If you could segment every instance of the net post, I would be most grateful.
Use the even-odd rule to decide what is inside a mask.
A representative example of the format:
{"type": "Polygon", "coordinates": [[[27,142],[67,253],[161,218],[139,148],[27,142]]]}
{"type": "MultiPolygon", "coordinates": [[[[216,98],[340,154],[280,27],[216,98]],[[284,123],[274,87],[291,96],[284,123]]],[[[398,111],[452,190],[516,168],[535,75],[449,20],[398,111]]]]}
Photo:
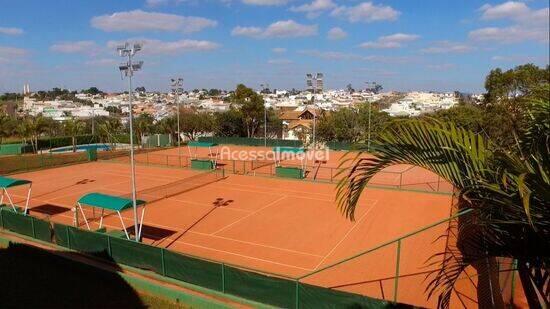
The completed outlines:
{"type": "Polygon", "coordinates": [[[296,280],[295,283],[295,308],[298,309],[300,305],[299,290],[299,284],[300,284],[299,280],[296,280]]]}
{"type": "Polygon", "coordinates": [[[161,263],[162,275],[165,276],[166,276],[166,272],[165,259],[165,249],[163,248],[161,248],[161,263]]]}
{"type": "Polygon", "coordinates": [[[402,189],[403,183],[403,173],[400,173],[399,182],[399,189],[402,189]]]}
{"type": "Polygon", "coordinates": [[[333,169],[334,168],[330,167],[330,181],[332,184],[333,180],[333,169]]]}
{"type": "Polygon", "coordinates": [[[222,285],[222,292],[225,293],[225,263],[221,263],[221,271],[222,269],[221,274],[222,275],[221,277],[222,283],[221,281],[222,285]]]}
{"type": "Polygon", "coordinates": [[[401,244],[401,240],[400,238],[397,242],[396,259],[396,267],[394,283],[394,289],[393,302],[396,303],[397,303],[398,286],[400,262],[401,244]]]}
{"type": "Polygon", "coordinates": [[[145,152],[146,156],[146,165],[149,165],[149,155],[148,151],[145,152]]]}
{"type": "Polygon", "coordinates": [[[438,174],[437,181],[437,191],[435,192],[440,192],[440,184],[441,178],[438,174]]]}

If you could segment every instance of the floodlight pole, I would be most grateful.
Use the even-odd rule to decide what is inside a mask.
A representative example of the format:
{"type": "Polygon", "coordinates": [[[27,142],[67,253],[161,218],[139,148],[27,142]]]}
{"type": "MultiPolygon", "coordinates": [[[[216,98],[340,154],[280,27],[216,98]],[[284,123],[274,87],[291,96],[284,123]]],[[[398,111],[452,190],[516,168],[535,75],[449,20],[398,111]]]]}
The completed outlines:
{"type": "Polygon", "coordinates": [[[264,147],[267,147],[267,109],[265,103],[264,106],[264,147]]]}
{"type": "Polygon", "coordinates": [[[171,79],[172,82],[171,87],[172,85],[172,90],[175,96],[175,100],[177,108],[176,116],[177,120],[177,137],[178,155],[180,158],[181,154],[181,141],[180,120],[180,106],[179,97],[180,91],[183,92],[183,79],[181,78],[171,79]]]}
{"type": "Polygon", "coordinates": [[[132,62],[134,54],[141,49],[140,45],[136,44],[130,49],[127,43],[122,47],[117,48],[121,56],[128,59],[126,64],[118,68],[128,76],[129,84],[128,82],[129,90],[129,120],[130,142],[130,155],[131,177],[131,191],[133,208],[135,241],[140,243],[140,233],[141,229],[138,225],[139,219],[138,221],[136,184],[135,173],[134,148],[133,131],[133,103],[132,80],[134,70],[139,70],[141,66],[141,62],[135,65],[132,62]]]}
{"type": "Polygon", "coordinates": [[[370,153],[371,135],[371,104],[372,104],[369,100],[368,105],[368,132],[367,151],[369,151],[370,153]]]}

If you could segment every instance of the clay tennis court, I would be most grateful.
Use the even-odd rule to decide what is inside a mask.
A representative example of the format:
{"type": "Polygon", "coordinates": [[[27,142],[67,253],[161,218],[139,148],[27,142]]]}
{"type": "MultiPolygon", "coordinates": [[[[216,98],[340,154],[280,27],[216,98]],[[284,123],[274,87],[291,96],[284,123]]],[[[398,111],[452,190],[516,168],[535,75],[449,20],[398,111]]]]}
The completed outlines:
{"type": "MultiPolygon", "coordinates": [[[[195,148],[181,147],[180,149],[174,148],[136,155],[137,162],[154,165],[176,167],[188,167],[190,158],[217,159],[219,165],[229,173],[234,173],[261,176],[275,176],[275,163],[273,159],[273,147],[244,146],[240,145],[221,145],[211,149],[212,153],[206,148],[195,148]],[[217,149],[218,155],[214,155],[217,149]],[[256,161],[254,156],[258,157],[256,161]]],[[[370,185],[411,190],[417,190],[422,191],[452,193],[452,185],[436,175],[424,169],[407,165],[393,165],[377,175],[371,180],[370,185]]],[[[336,183],[345,175],[339,172],[350,167],[351,161],[343,162],[343,159],[354,158],[354,154],[346,155],[347,152],[331,150],[327,152],[319,151],[317,156],[310,156],[305,163],[306,167],[305,179],[312,181],[336,183]]],[[[287,166],[300,167],[302,163],[299,159],[289,158],[281,160],[282,165],[287,166]]],[[[361,154],[361,158],[367,158],[369,154],[361,154]]]]}
{"type": "MultiPolygon", "coordinates": [[[[147,205],[143,230],[144,242],[177,251],[217,261],[289,277],[297,278],[355,254],[449,217],[452,200],[450,195],[375,188],[368,188],[361,198],[354,223],[346,219],[336,209],[334,184],[229,174],[225,178],[210,182],[186,192],[147,205]]],[[[125,196],[130,193],[129,165],[115,162],[95,162],[21,174],[16,177],[33,181],[33,189],[30,214],[40,218],[48,217],[53,222],[73,224],[74,214],[71,210],[78,198],[87,193],[94,192],[125,196]]],[[[392,300],[395,277],[396,248],[394,244],[304,279],[304,282],[385,299],[392,300]]],[[[444,251],[445,241],[435,240],[444,233],[446,225],[442,224],[405,240],[401,243],[398,297],[399,302],[431,307],[435,305],[436,299],[426,301],[424,292],[425,284],[426,260],[434,254],[444,251]]],[[[203,172],[188,169],[138,165],[136,173],[138,191],[184,179],[194,182],[203,172]]],[[[103,224],[110,229],[121,230],[118,216],[107,216],[103,224]]],[[[126,226],[132,231],[133,221],[132,210],[122,212],[126,226]]],[[[16,202],[22,202],[26,192],[15,190],[16,202]]],[[[98,227],[97,220],[91,223],[92,229],[98,227]]]]}

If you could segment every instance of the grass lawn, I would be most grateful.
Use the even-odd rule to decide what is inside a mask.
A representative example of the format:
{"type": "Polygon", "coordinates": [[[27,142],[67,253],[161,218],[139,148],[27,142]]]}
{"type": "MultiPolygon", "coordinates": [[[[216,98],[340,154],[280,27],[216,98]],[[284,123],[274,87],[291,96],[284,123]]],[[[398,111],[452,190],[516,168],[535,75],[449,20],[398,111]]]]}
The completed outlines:
{"type": "Polygon", "coordinates": [[[11,244],[6,248],[0,248],[0,308],[7,308],[116,308],[172,308],[177,309],[190,307],[136,291],[125,281],[118,274],[105,271],[52,254],[47,251],[20,244],[11,244]]]}

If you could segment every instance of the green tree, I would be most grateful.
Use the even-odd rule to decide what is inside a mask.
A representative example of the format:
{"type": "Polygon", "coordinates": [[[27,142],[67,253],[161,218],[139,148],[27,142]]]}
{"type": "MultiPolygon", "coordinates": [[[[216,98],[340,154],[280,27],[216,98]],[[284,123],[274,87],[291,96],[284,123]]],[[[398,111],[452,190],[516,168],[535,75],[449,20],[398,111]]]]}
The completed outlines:
{"type": "Polygon", "coordinates": [[[4,138],[10,137],[14,135],[16,127],[16,120],[13,118],[7,115],[0,112],[0,144],[2,144],[4,138]]]}
{"type": "Polygon", "coordinates": [[[38,152],[38,139],[46,130],[46,123],[45,118],[40,115],[38,116],[28,116],[22,119],[19,123],[16,130],[19,135],[23,138],[24,142],[30,141],[34,153],[38,152]]]}
{"type": "Polygon", "coordinates": [[[483,126],[486,132],[493,140],[499,146],[510,149],[514,149],[514,145],[518,142],[519,137],[518,135],[526,125],[527,120],[524,116],[526,115],[526,111],[530,109],[532,100],[547,100],[550,96],[550,67],[540,68],[532,64],[525,64],[506,71],[504,71],[499,68],[492,70],[486,78],[485,84],[486,92],[482,106],[485,108],[483,126]]]}
{"type": "Polygon", "coordinates": [[[90,87],[90,88],[83,90],[82,89],[82,93],[93,95],[102,94],[104,93],[96,87],[90,87]]]}
{"type": "Polygon", "coordinates": [[[139,116],[135,118],[134,125],[134,133],[136,137],[136,141],[138,145],[142,145],[142,141],[144,136],[151,133],[153,131],[154,125],[154,120],[153,116],[147,113],[143,113],[139,115],[139,116]]]}
{"type": "Polygon", "coordinates": [[[110,143],[113,147],[118,141],[115,134],[119,134],[122,128],[122,125],[119,119],[114,117],[106,117],[104,118],[100,118],[96,119],[97,127],[97,134],[101,142],[105,142],[110,143]]]}
{"type": "Polygon", "coordinates": [[[228,111],[224,112],[219,112],[214,114],[214,119],[215,123],[214,130],[215,135],[220,136],[246,136],[247,133],[243,122],[243,118],[242,114],[240,110],[232,107],[228,111]]]}
{"type": "Polygon", "coordinates": [[[395,164],[410,164],[430,170],[450,182],[455,188],[455,194],[458,198],[458,211],[471,210],[470,214],[459,217],[456,222],[450,225],[451,231],[446,235],[456,235],[456,242],[448,241],[445,255],[439,255],[440,270],[430,273],[428,297],[439,294],[439,306],[448,307],[453,288],[459,277],[467,267],[472,266],[478,273],[478,303],[480,308],[491,307],[503,308],[503,302],[499,282],[498,256],[517,259],[522,285],[532,308],[545,307],[544,299],[541,304],[537,293],[547,298],[546,289],[547,279],[537,280],[548,275],[548,254],[550,246],[550,104],[547,100],[533,102],[527,116],[527,126],[523,129],[517,151],[504,150],[479,134],[459,127],[454,124],[431,120],[412,120],[396,122],[373,142],[374,158],[361,158],[360,153],[352,159],[352,168],[343,172],[345,176],[338,186],[337,199],[341,210],[349,218],[353,219],[359,199],[369,181],[380,171],[395,164]]]}
{"type": "Polygon", "coordinates": [[[73,152],[76,152],[77,147],[77,136],[84,133],[85,126],[85,122],[81,120],[75,118],[71,118],[64,123],[64,131],[66,135],[71,137],[72,142],[73,152]]]}
{"type": "Polygon", "coordinates": [[[214,118],[208,113],[199,112],[195,110],[191,109],[180,109],[180,129],[182,133],[190,140],[194,140],[200,135],[205,133],[209,133],[213,131],[214,118]]]}
{"type": "MultiPolygon", "coordinates": [[[[458,127],[466,129],[472,131],[476,133],[482,133],[484,125],[486,118],[483,108],[474,105],[466,104],[461,105],[457,105],[445,110],[440,110],[433,113],[422,117],[424,117],[437,119],[443,122],[451,122],[455,123],[458,127]]],[[[495,116],[491,112],[491,117],[495,116]]]]}
{"type": "Polygon", "coordinates": [[[239,84],[234,92],[231,96],[231,102],[239,108],[242,114],[244,124],[246,128],[247,137],[254,137],[264,116],[264,101],[261,95],[257,94],[253,89],[249,88],[242,84],[239,84]]]}

